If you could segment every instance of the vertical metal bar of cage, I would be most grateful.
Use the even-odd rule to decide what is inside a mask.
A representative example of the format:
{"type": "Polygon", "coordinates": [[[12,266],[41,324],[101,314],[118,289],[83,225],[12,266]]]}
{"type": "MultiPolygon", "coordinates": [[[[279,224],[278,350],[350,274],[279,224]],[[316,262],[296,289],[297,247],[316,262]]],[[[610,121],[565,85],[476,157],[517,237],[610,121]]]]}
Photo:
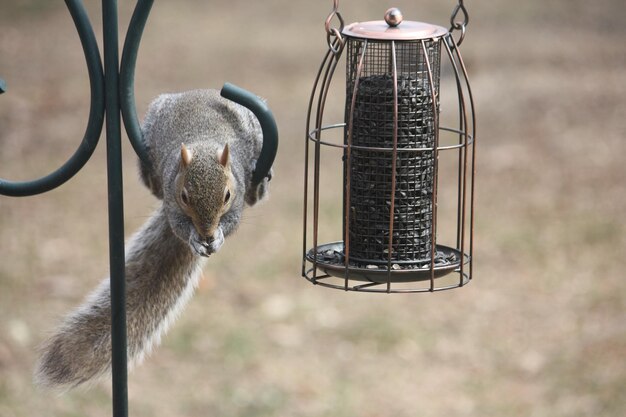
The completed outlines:
{"type": "Polygon", "coordinates": [[[112,404],[114,417],[126,417],[128,413],[126,315],[124,229],[123,187],[121,144],[121,128],[119,94],[118,14],[116,0],[103,0],[102,4],[105,86],[107,162],[110,276],[111,318],[111,334],[112,404]]]}
{"type": "Polygon", "coordinates": [[[353,135],[354,113],[359,85],[369,41],[364,40],[356,71],[351,100],[350,111],[346,127],[348,132],[347,136],[345,152],[346,162],[346,178],[344,183],[345,191],[344,203],[345,207],[344,211],[345,215],[344,228],[344,253],[345,273],[344,282],[346,291],[348,290],[349,282],[350,241],[350,200],[351,194],[350,190],[351,184],[351,151],[353,135]]]}
{"type": "Polygon", "coordinates": [[[471,136],[472,140],[471,146],[472,152],[471,167],[470,196],[470,209],[469,262],[469,280],[471,280],[473,275],[473,249],[474,223],[475,173],[475,163],[476,153],[475,149],[476,145],[476,127],[475,106],[472,92],[466,68],[458,47],[458,45],[454,44],[454,50],[456,53],[463,75],[469,99],[472,125],[472,132],[471,136]]]}
{"type": "MultiPolygon", "coordinates": [[[[460,250],[461,242],[461,236],[464,230],[461,226],[461,200],[462,196],[461,192],[462,182],[462,172],[461,168],[462,160],[462,149],[459,148],[458,161],[457,199],[457,231],[456,248],[460,250]]],[[[453,41],[452,35],[450,35],[445,38],[445,45],[447,53],[455,73],[455,78],[457,85],[457,94],[460,99],[462,92],[462,88],[455,60],[451,53],[448,43],[453,41]]],[[[462,104],[459,100],[458,106],[459,116],[459,132],[458,137],[459,145],[462,145],[463,141],[463,132],[465,128],[465,121],[462,117],[462,104]]],[[[461,274],[461,279],[463,279],[462,272],[461,274]]]]}
{"type": "MultiPolygon", "coordinates": [[[[302,264],[302,276],[306,276],[306,263],[307,241],[308,209],[308,192],[309,160],[310,132],[311,113],[314,101],[321,75],[333,51],[329,49],[326,54],[318,71],[314,83],[309,101],[306,121],[305,144],[305,159],[304,182],[303,186],[304,190],[303,215],[303,241],[302,264]]],[[[316,130],[316,136],[319,141],[319,131],[316,130]]],[[[314,257],[318,256],[314,251],[314,257]]]]}
{"type": "Polygon", "coordinates": [[[443,43],[453,68],[457,85],[457,90],[459,105],[459,141],[463,146],[459,148],[459,158],[458,167],[459,171],[458,188],[457,227],[457,247],[461,254],[459,287],[464,284],[465,225],[466,219],[467,185],[467,149],[468,145],[467,118],[467,112],[458,67],[448,43],[448,39],[445,39],[443,43]]]}
{"type": "Polygon", "coordinates": [[[438,180],[438,165],[439,139],[437,98],[435,88],[430,60],[426,46],[425,41],[421,40],[421,44],[428,76],[430,86],[433,110],[433,125],[435,142],[432,149],[433,155],[433,180],[432,205],[431,242],[430,285],[430,291],[434,291],[436,242],[437,204],[438,180]]]}
{"type": "Polygon", "coordinates": [[[313,226],[313,279],[317,281],[317,264],[318,242],[319,212],[319,178],[320,170],[321,132],[323,119],[323,115],[329,87],[341,53],[342,47],[336,53],[334,52],[328,67],[325,72],[319,97],[317,106],[316,133],[316,140],[314,158],[314,205],[313,209],[314,213],[313,226]]]}
{"type": "MultiPolygon", "coordinates": [[[[318,104],[316,126],[316,139],[314,151],[314,171],[313,175],[314,179],[313,190],[313,278],[315,282],[317,279],[317,269],[318,247],[318,237],[319,215],[319,194],[320,162],[320,153],[321,117],[319,116],[321,103],[319,101],[318,104]]],[[[322,89],[323,90],[326,81],[324,78],[322,89]]],[[[329,74],[327,69],[325,77],[329,74]]]]}
{"type": "Polygon", "coordinates": [[[397,156],[398,134],[398,83],[397,70],[396,47],[395,41],[391,41],[391,60],[393,87],[393,131],[392,136],[393,140],[392,161],[390,206],[389,229],[388,255],[387,276],[386,290],[389,293],[391,289],[391,266],[392,260],[393,238],[396,182],[397,156]]]}

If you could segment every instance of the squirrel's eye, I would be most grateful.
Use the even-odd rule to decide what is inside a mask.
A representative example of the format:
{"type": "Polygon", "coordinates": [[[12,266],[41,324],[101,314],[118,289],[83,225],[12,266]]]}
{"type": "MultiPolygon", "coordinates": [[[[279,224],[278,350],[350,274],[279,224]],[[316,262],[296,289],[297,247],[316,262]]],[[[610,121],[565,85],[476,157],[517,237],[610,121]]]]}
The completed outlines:
{"type": "Polygon", "coordinates": [[[225,194],[224,200],[224,204],[228,203],[229,199],[230,201],[231,194],[229,190],[227,190],[225,194]]]}
{"type": "Polygon", "coordinates": [[[189,198],[187,190],[184,187],[181,193],[181,200],[185,205],[189,205],[189,198]]]}

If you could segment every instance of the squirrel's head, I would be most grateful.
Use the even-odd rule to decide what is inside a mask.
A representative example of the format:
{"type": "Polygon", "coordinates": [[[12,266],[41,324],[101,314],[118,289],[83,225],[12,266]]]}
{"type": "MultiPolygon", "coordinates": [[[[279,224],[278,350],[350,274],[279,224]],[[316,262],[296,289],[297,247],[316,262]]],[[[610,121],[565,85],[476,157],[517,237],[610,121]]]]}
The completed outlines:
{"type": "Polygon", "coordinates": [[[229,147],[227,143],[222,149],[199,147],[188,147],[182,144],[181,148],[180,163],[175,182],[175,198],[182,211],[190,218],[198,234],[205,239],[211,238],[219,225],[219,221],[223,214],[227,212],[231,206],[235,191],[235,184],[231,170],[229,147]]]}

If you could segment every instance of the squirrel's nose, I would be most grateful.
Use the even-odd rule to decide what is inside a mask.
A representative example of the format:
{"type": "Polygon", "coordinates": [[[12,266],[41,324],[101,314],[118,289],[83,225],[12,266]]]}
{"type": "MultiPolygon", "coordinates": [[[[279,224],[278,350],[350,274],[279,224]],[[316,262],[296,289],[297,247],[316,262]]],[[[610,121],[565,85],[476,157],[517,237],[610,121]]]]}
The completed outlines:
{"type": "Polygon", "coordinates": [[[214,233],[216,228],[214,227],[206,227],[206,225],[202,225],[202,226],[196,223],[194,224],[196,231],[201,238],[201,239],[205,241],[210,242],[213,240],[214,233]]]}
{"type": "Polygon", "coordinates": [[[216,229],[212,229],[212,230],[203,231],[201,235],[202,240],[208,244],[210,245],[211,244],[215,241],[215,234],[216,229]]]}

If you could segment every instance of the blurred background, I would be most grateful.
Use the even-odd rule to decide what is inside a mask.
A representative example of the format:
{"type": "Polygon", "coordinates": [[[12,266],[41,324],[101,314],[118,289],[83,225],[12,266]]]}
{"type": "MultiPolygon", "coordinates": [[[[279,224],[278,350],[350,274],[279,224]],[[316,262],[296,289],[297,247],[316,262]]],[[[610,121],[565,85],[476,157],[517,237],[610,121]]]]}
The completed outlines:
{"type": "MultiPolygon", "coordinates": [[[[266,97],[278,121],[281,137],[270,201],[247,211],[239,231],[207,265],[199,290],[159,348],[129,376],[130,416],[215,416],[398,417],[473,416],[620,417],[626,415],[626,225],[626,71],[624,8],[623,0],[466,1],[471,20],[462,50],[476,99],[478,117],[475,280],[467,287],[442,293],[415,295],[374,295],[347,293],[312,286],[300,277],[302,192],[306,108],[313,79],[327,46],[323,23],[332,6],[332,0],[302,1],[189,0],[156,3],[146,28],[136,71],[136,92],[139,115],[158,93],[220,86],[227,80],[266,97]]],[[[103,140],[90,162],[73,180],[51,193],[22,199],[0,197],[0,416],[110,416],[110,381],[60,395],[36,390],[31,379],[37,346],[108,272],[105,153],[103,140]]],[[[82,137],[89,108],[88,80],[78,36],[62,2],[18,0],[0,4],[0,76],[7,81],[8,92],[0,97],[0,177],[15,180],[33,179],[52,171],[69,157],[82,137]]],[[[347,22],[380,19],[389,6],[400,6],[406,18],[447,26],[456,1],[341,1],[340,9],[347,22]]],[[[127,237],[145,221],[157,203],[138,182],[133,151],[126,143],[123,151],[127,237]]],[[[100,2],[86,1],[99,42],[101,30],[100,2]]],[[[120,1],[120,29],[125,31],[134,2],[120,1]]]]}

